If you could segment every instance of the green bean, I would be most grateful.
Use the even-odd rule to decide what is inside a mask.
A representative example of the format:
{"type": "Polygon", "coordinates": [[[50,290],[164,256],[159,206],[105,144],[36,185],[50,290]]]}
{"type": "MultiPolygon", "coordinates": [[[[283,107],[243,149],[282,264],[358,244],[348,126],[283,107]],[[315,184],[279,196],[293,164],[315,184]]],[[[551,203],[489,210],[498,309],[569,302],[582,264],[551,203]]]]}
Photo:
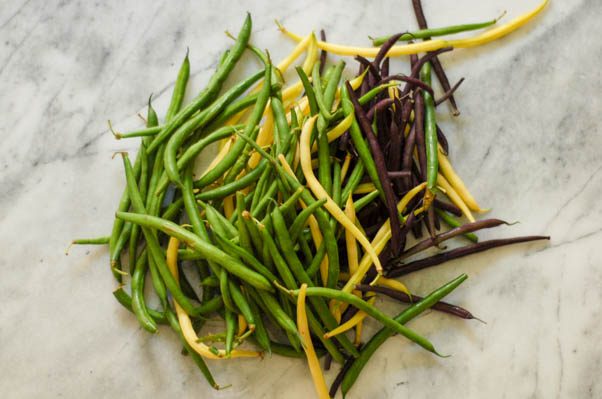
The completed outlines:
{"type": "MultiPolygon", "coordinates": [[[[307,297],[318,296],[333,299],[347,303],[363,311],[377,320],[381,322],[384,326],[388,327],[412,341],[430,352],[440,356],[430,341],[386,315],[376,308],[354,295],[338,290],[321,287],[307,287],[307,297]]],[[[289,291],[294,295],[298,295],[298,291],[289,291]]]]}
{"type": "Polygon", "coordinates": [[[304,259],[307,261],[313,258],[313,254],[307,239],[305,235],[301,234],[298,238],[299,243],[298,244],[303,254],[304,259]]]}
{"type": "Polygon", "coordinates": [[[273,270],[272,267],[271,260],[264,257],[262,252],[263,248],[263,244],[261,240],[261,235],[258,228],[253,219],[250,213],[242,218],[244,224],[246,228],[249,233],[249,236],[254,247],[256,252],[262,255],[261,259],[263,263],[268,269],[273,270]]]}
{"type": "Polygon", "coordinates": [[[181,107],[184,97],[188,80],[190,73],[189,49],[187,49],[185,57],[180,67],[177,78],[175,83],[173,92],[170,104],[166,113],[165,119],[168,121],[172,120],[175,115],[177,114],[181,107]]]}
{"type": "Polygon", "coordinates": [[[238,232],[235,226],[224,216],[213,207],[210,205],[197,201],[205,208],[206,215],[208,220],[212,226],[218,226],[216,228],[218,232],[228,239],[231,239],[237,236],[238,232]]]}
{"type": "MultiPolygon", "coordinates": [[[[229,173],[226,177],[225,182],[228,183],[236,177],[246,162],[241,155],[246,147],[245,141],[241,140],[236,140],[228,153],[216,167],[209,171],[200,179],[195,182],[195,187],[202,188],[212,183],[230,169],[229,173]]],[[[254,139],[258,131],[256,127],[261,119],[270,95],[270,81],[271,65],[267,64],[264,74],[264,85],[256,103],[252,114],[246,124],[242,135],[254,139]]]]}
{"type": "MultiPolygon", "coordinates": [[[[359,357],[355,360],[343,379],[341,388],[344,396],[345,396],[374,352],[384,343],[386,339],[395,334],[395,330],[385,327],[380,330],[363,346],[359,357]]],[[[420,301],[410,306],[393,319],[402,325],[406,323],[434,305],[451,292],[467,279],[467,275],[463,274],[429,294],[420,301]]]]}
{"type": "MultiPolygon", "coordinates": [[[[399,37],[398,41],[406,41],[440,36],[458,33],[480,29],[490,26],[496,23],[501,17],[496,18],[496,19],[484,22],[471,24],[455,25],[438,28],[422,29],[412,32],[405,33],[399,37]]],[[[381,37],[371,38],[373,46],[380,46],[391,37],[389,36],[379,36],[381,37]]]]}
{"type": "Polygon", "coordinates": [[[170,220],[174,220],[178,215],[182,208],[183,202],[183,198],[179,198],[170,204],[163,212],[161,216],[164,219],[170,220]]]}
{"type": "Polygon", "coordinates": [[[280,205],[280,211],[284,214],[290,214],[288,213],[294,214],[295,205],[299,200],[303,192],[303,188],[297,188],[289,198],[280,205]]]}
{"type": "Polygon", "coordinates": [[[148,138],[157,135],[165,126],[153,126],[151,127],[147,127],[143,129],[138,130],[125,133],[113,132],[114,137],[118,140],[123,139],[138,137],[143,137],[148,138]]]}
{"type": "MultiPolygon", "coordinates": [[[[361,132],[357,119],[354,119],[349,130],[351,138],[366,171],[366,172],[377,189],[381,193],[381,197],[384,201],[384,194],[378,174],[374,160],[372,157],[370,150],[361,132]]],[[[352,103],[349,99],[349,95],[346,86],[342,91],[342,106],[346,116],[347,116],[354,112],[354,107],[352,103]]]]}
{"type": "Polygon", "coordinates": [[[270,203],[273,201],[273,198],[279,188],[277,184],[272,184],[264,194],[254,210],[253,211],[255,216],[259,217],[268,205],[270,203]]]}
{"type": "Polygon", "coordinates": [[[71,244],[74,245],[101,245],[108,244],[111,237],[107,236],[103,236],[105,237],[90,238],[86,238],[76,239],[72,240],[71,244]]]}
{"type": "Polygon", "coordinates": [[[293,274],[289,268],[289,266],[282,256],[278,250],[274,241],[271,236],[268,232],[266,228],[260,228],[259,229],[265,246],[268,248],[269,253],[280,276],[286,287],[290,289],[296,289],[298,286],[293,275],[293,274]]]}
{"type": "MultiPolygon", "coordinates": [[[[155,232],[150,229],[154,226],[142,225],[141,223],[142,230],[146,240],[149,250],[149,256],[153,258],[159,272],[167,287],[177,302],[188,314],[197,315],[198,311],[190,301],[190,299],[183,294],[168,267],[155,232]]],[[[128,189],[130,195],[133,208],[141,215],[148,217],[155,217],[147,215],[142,199],[136,185],[132,168],[127,153],[122,153],[128,189]]],[[[126,220],[132,224],[134,220],[126,220]]]]}
{"type": "MultiPolygon", "coordinates": [[[[351,196],[355,190],[360,183],[364,175],[365,168],[363,162],[359,158],[353,170],[349,176],[346,184],[341,196],[342,200],[346,201],[350,194],[351,196]]],[[[377,189],[376,191],[380,196],[380,193],[377,189]]]]}
{"type": "MultiPolygon", "coordinates": [[[[212,287],[214,288],[219,287],[219,281],[216,277],[211,275],[212,276],[208,276],[201,280],[200,284],[204,287],[212,287]]],[[[180,253],[178,257],[180,260],[180,253]]]]}
{"type": "Polygon", "coordinates": [[[253,254],[242,247],[234,244],[219,234],[215,234],[216,240],[225,252],[233,254],[240,258],[258,272],[264,276],[270,281],[278,280],[277,278],[273,273],[257,260],[253,254]]]}
{"type": "MultiPolygon", "coordinates": [[[[148,155],[146,152],[145,146],[143,143],[140,148],[141,164],[141,171],[138,185],[140,189],[140,194],[143,199],[146,195],[148,187],[148,155]]],[[[139,241],[140,230],[139,226],[133,225],[131,231],[129,241],[129,261],[130,271],[133,275],[133,270],[136,263],[136,258],[139,241]]]]}
{"type": "Polygon", "coordinates": [[[306,271],[309,277],[313,279],[315,275],[318,271],[321,263],[326,253],[326,247],[324,243],[325,242],[322,242],[306,271]]]}
{"type": "Polygon", "coordinates": [[[198,307],[198,316],[208,315],[213,312],[220,310],[224,306],[224,302],[222,297],[216,296],[206,301],[198,307]]]}
{"type": "MultiPolygon", "coordinates": [[[[341,174],[341,166],[338,161],[334,160],[333,162],[334,168],[333,167],[332,188],[332,197],[334,202],[341,208],[342,202],[342,194],[341,189],[342,191],[341,174]]],[[[333,218],[330,223],[334,223],[333,228],[337,221],[333,218]]]]}
{"type": "Polygon", "coordinates": [[[135,267],[132,266],[133,270],[131,283],[132,299],[132,309],[142,327],[152,333],[157,333],[157,326],[152,317],[148,312],[144,297],[144,286],[147,268],[147,260],[146,251],[143,252],[136,262],[135,267]]]}
{"type": "Polygon", "coordinates": [[[247,300],[238,286],[230,280],[229,287],[230,293],[235,304],[238,309],[245,319],[248,325],[249,330],[253,331],[255,328],[255,317],[251,309],[247,300]]]}
{"type": "Polygon", "coordinates": [[[129,223],[125,223],[118,237],[113,246],[109,243],[110,249],[110,257],[111,269],[115,277],[120,281],[124,272],[122,271],[121,260],[121,254],[123,250],[127,244],[131,235],[132,228],[132,224],[129,223]]]}
{"type": "Polygon", "coordinates": [[[223,63],[219,66],[206,87],[193,101],[181,110],[166,124],[164,129],[155,137],[147,150],[151,153],[180,126],[186,121],[197,111],[211,102],[220,90],[224,82],[232,70],[246,48],[251,32],[252,24],[250,15],[248,13],[235,43],[229,51],[223,63]]]}
{"type": "Polygon", "coordinates": [[[334,100],[337,88],[344,69],[346,64],[345,64],[344,60],[340,60],[334,68],[333,72],[328,82],[324,91],[324,101],[329,113],[334,100]]]}
{"type": "Polygon", "coordinates": [[[304,71],[300,66],[298,66],[295,68],[298,74],[304,88],[306,97],[308,98],[308,102],[310,109],[310,115],[316,115],[319,111],[315,92],[310,82],[308,77],[304,71]]]}
{"type": "MultiPolygon", "coordinates": [[[[427,160],[427,188],[432,192],[436,187],[438,171],[438,147],[435,109],[434,100],[432,95],[425,90],[423,94],[425,107],[424,126],[425,143],[427,160]]],[[[429,85],[431,84],[431,65],[428,61],[422,67],[420,71],[420,77],[423,82],[429,85]]]]}
{"type": "MultiPolygon", "coordinates": [[[[255,339],[261,348],[268,353],[271,353],[271,342],[260,313],[257,305],[251,295],[247,295],[247,301],[249,308],[252,313],[255,324],[255,328],[254,335],[255,339]]],[[[247,290],[244,292],[248,294],[247,290]]]]}
{"type": "Polygon", "coordinates": [[[218,276],[220,284],[219,283],[220,292],[224,305],[226,309],[234,312],[236,309],[229,290],[229,284],[230,278],[229,278],[227,270],[223,268],[221,268],[218,276]]]}
{"type": "Polygon", "coordinates": [[[377,198],[379,195],[378,191],[375,190],[365,195],[359,199],[355,201],[354,202],[354,207],[356,212],[358,212],[377,198]]]}
{"type": "Polygon", "coordinates": [[[222,199],[234,193],[247,187],[259,179],[266,168],[267,164],[266,162],[261,162],[258,166],[240,178],[231,182],[210,190],[202,192],[196,195],[197,199],[205,201],[211,200],[222,199]]]}
{"type": "Polygon", "coordinates": [[[263,193],[268,180],[271,176],[272,171],[271,168],[264,168],[262,173],[259,179],[256,184],[252,197],[251,203],[251,207],[250,209],[253,214],[254,212],[254,206],[261,200],[259,199],[263,193]]]}
{"type": "Polygon", "coordinates": [[[233,87],[224,94],[209,107],[187,121],[171,135],[167,143],[164,157],[165,171],[170,180],[179,186],[183,185],[179,175],[179,169],[177,163],[177,152],[183,143],[193,132],[202,128],[225,108],[225,106],[238,97],[248,89],[264,74],[261,71],[242,81],[233,87]]]}
{"type": "Polygon", "coordinates": [[[230,273],[249,283],[260,290],[264,290],[272,292],[274,290],[269,281],[264,277],[256,272],[250,270],[236,259],[220,250],[214,246],[204,241],[195,234],[190,232],[174,223],[160,218],[148,215],[124,212],[118,212],[117,217],[135,224],[139,224],[144,227],[160,230],[168,235],[176,238],[203,255],[207,259],[215,262],[223,267],[230,273]]]}
{"type": "Polygon", "coordinates": [[[287,153],[290,145],[291,133],[289,125],[286,119],[286,114],[281,99],[277,97],[272,97],[271,102],[271,107],[278,133],[278,140],[276,148],[276,151],[278,154],[283,153],[287,153]]]}
{"type": "Polygon", "coordinates": [[[155,207],[154,202],[158,201],[158,197],[159,196],[155,195],[163,170],[163,158],[164,146],[161,146],[154,156],[153,165],[149,182],[149,186],[146,197],[145,206],[151,211],[155,207]]]}
{"type": "Polygon", "coordinates": [[[164,282],[161,278],[160,274],[154,260],[151,256],[147,256],[148,261],[149,269],[151,273],[151,281],[158,297],[162,305],[164,312],[167,312],[169,305],[167,301],[167,289],[164,282]]]}
{"type": "Polygon", "coordinates": [[[288,230],[288,234],[290,235],[290,239],[293,241],[297,240],[303,229],[308,218],[313,215],[316,210],[321,207],[326,203],[326,199],[321,199],[308,206],[299,213],[291,226],[288,230]]]}
{"type": "Polygon", "coordinates": [[[184,185],[182,192],[185,208],[194,233],[206,241],[209,241],[209,237],[204,224],[200,217],[197,205],[196,199],[195,199],[192,187],[192,167],[189,167],[186,172],[185,176],[184,185]]]}
{"type": "Polygon", "coordinates": [[[318,62],[314,64],[312,72],[312,81],[316,102],[317,103],[320,115],[327,121],[332,118],[329,107],[324,98],[319,69],[319,64],[318,62]]]}
{"type": "MultiPolygon", "coordinates": [[[[121,305],[128,310],[133,313],[132,300],[129,294],[122,289],[124,288],[119,288],[113,292],[114,296],[121,305]]],[[[147,309],[150,316],[156,323],[161,324],[166,324],[167,321],[163,313],[153,309],[147,309]]]]}
{"type": "Polygon", "coordinates": [[[243,219],[242,214],[245,210],[244,203],[244,194],[240,191],[236,193],[236,210],[235,214],[237,215],[236,225],[237,227],[240,247],[249,253],[253,252],[251,244],[251,239],[244,223],[243,219]]]}
{"type": "Polygon", "coordinates": [[[225,312],[226,332],[226,337],[225,346],[226,356],[230,356],[233,346],[236,331],[237,327],[237,322],[235,313],[231,311],[226,308],[225,312]]]}
{"type": "Polygon", "coordinates": [[[300,345],[299,334],[295,323],[282,308],[278,301],[269,293],[258,289],[257,293],[265,306],[274,317],[279,326],[296,338],[291,341],[291,345],[298,350],[300,345]]]}
{"type": "Polygon", "coordinates": [[[296,109],[293,106],[290,111],[290,117],[291,121],[290,126],[290,130],[292,131],[299,128],[299,122],[296,109]]]}

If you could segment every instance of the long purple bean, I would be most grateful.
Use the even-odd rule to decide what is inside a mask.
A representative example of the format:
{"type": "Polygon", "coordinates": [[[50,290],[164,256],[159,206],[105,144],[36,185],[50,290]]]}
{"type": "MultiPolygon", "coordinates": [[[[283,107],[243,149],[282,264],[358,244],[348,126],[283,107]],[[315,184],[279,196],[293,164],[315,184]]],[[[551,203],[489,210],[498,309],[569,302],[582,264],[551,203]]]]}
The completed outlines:
{"type": "Polygon", "coordinates": [[[443,233],[437,235],[431,239],[426,239],[416,244],[400,255],[398,260],[401,260],[434,246],[436,246],[445,241],[460,235],[476,231],[487,228],[492,228],[504,224],[508,225],[508,223],[502,220],[496,219],[484,219],[472,223],[468,223],[458,227],[449,230],[443,233]]]}
{"type": "Polygon", "coordinates": [[[366,114],[359,103],[355,94],[349,83],[350,82],[346,82],[349,97],[354,106],[356,117],[358,119],[360,126],[368,140],[369,145],[383,190],[386,202],[386,206],[391,224],[391,243],[393,252],[396,256],[401,252],[400,243],[400,232],[401,228],[399,221],[396,205],[397,201],[391,182],[387,174],[386,163],[382,150],[378,144],[378,141],[367,118],[366,114]]]}
{"type": "MultiPolygon", "coordinates": [[[[421,301],[423,297],[413,294],[411,298],[406,293],[386,287],[377,286],[373,286],[366,284],[356,284],[356,289],[363,292],[370,292],[379,293],[404,303],[415,303],[421,301]]],[[[435,304],[432,308],[433,309],[465,319],[479,319],[473,316],[471,312],[459,306],[442,301],[435,304]]]]}
{"type": "Polygon", "coordinates": [[[405,264],[395,261],[393,265],[386,272],[387,277],[398,277],[404,275],[433,266],[439,265],[451,260],[486,251],[495,248],[520,243],[541,240],[549,240],[550,236],[525,236],[506,239],[500,239],[485,241],[475,244],[459,248],[405,264]]]}

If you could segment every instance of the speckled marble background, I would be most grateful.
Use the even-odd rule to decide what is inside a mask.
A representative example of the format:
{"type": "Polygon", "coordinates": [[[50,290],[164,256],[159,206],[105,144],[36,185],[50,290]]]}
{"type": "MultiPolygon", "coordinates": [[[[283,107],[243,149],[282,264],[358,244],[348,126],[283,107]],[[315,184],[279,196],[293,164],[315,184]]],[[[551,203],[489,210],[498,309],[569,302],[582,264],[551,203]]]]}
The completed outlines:
{"type": "MultiPolygon", "coordinates": [[[[237,31],[247,9],[254,17],[253,42],[270,50],[276,60],[285,55],[293,44],[276,31],[274,17],[301,34],[324,27],[330,40],[368,45],[367,35],[415,28],[410,1],[236,1],[160,2],[3,0],[0,9],[0,308],[0,391],[5,398],[192,397],[306,398],[315,395],[304,361],[275,358],[210,363],[217,381],[233,387],[219,392],[211,391],[190,360],[179,355],[180,345],[168,329],[153,337],[138,328],[136,320],[115,302],[110,292],[116,287],[107,268],[107,251],[102,248],[74,248],[67,258],[62,251],[73,236],[106,235],[123,183],[122,163],[110,159],[114,150],[135,150],[137,142],[115,141],[105,126],[110,118],[122,129],[138,126],[137,112],[142,111],[149,93],[155,93],[157,108],[164,112],[181,57],[190,46],[192,69],[189,97],[202,87],[229,41],[223,30],[237,31]]],[[[443,108],[440,116],[451,143],[451,159],[480,202],[497,217],[522,223],[482,233],[482,237],[549,233],[551,243],[526,245],[484,254],[410,276],[405,282],[416,292],[423,293],[465,271],[471,278],[449,299],[470,309],[489,323],[464,322],[431,312],[410,324],[428,337],[451,358],[438,359],[398,338],[390,339],[377,353],[348,397],[477,398],[602,398],[602,323],[602,272],[599,252],[602,227],[601,118],[602,2],[595,0],[553,0],[547,10],[532,25],[496,43],[479,49],[459,50],[442,58],[452,79],[467,78],[457,97],[462,111],[461,118],[450,118],[443,108]]],[[[508,11],[505,21],[535,6],[536,0],[489,1],[465,0],[451,2],[424,0],[430,26],[486,20],[508,11]]],[[[378,305],[393,314],[395,305],[382,301],[378,305]]],[[[326,374],[329,382],[337,371],[326,374]]]]}

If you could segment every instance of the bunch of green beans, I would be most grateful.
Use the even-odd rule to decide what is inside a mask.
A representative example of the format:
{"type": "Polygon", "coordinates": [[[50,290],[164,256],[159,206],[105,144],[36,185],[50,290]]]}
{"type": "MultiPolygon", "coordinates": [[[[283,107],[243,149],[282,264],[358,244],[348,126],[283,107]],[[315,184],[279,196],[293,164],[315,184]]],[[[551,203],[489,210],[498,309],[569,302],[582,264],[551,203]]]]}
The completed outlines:
{"type": "Polygon", "coordinates": [[[345,395],[378,346],[396,333],[439,357],[433,343],[405,324],[429,308],[467,319],[475,318],[467,310],[440,301],[468,278],[463,274],[416,302],[403,283],[383,277],[401,275],[455,258],[499,246],[545,238],[531,237],[492,241],[417,260],[413,258],[447,240],[462,236],[476,243],[475,231],[506,224],[494,218],[464,224],[457,198],[439,187],[440,174],[450,177],[450,188],[461,187],[460,195],[468,195],[445,160],[439,163],[441,145],[447,154],[447,142],[436,124],[436,103],[431,86],[431,54],[412,60],[413,77],[388,78],[387,48],[399,41],[483,28],[496,22],[423,30],[374,41],[384,45],[374,61],[360,60],[369,67],[352,81],[344,81],[345,60],[327,66],[326,56],[296,69],[304,93],[293,95],[283,87],[281,73],[267,54],[250,44],[252,20],[248,14],[233,46],[225,52],[208,84],[189,104],[184,104],[190,70],[188,51],[179,70],[168,109],[161,121],[149,100],[146,127],[126,133],[112,131],[117,139],[140,138],[140,147],[133,162],[127,153],[121,153],[127,183],[117,207],[110,236],[73,240],[74,244],[108,245],[110,268],[119,287],[113,293],[119,304],[134,314],[143,329],[153,334],[167,324],[181,340],[183,346],[212,387],[219,388],[205,361],[241,357],[256,357],[265,353],[297,358],[306,356],[312,368],[312,356],[326,357],[344,366],[329,393],[333,397],[340,384],[345,395]],[[262,68],[224,91],[222,87],[248,48],[263,62],[262,68]],[[373,296],[383,292],[412,304],[393,319],[369,302],[363,292],[373,296]],[[368,315],[383,327],[362,346],[361,322],[368,315]],[[419,239],[421,224],[427,220],[430,237],[410,246],[405,240],[410,231],[419,239]],[[224,331],[203,336],[207,319],[221,319],[224,331]],[[395,254],[395,262],[377,268],[378,255],[395,254]],[[213,157],[210,167],[201,173],[195,166],[197,160],[213,157]],[[158,307],[150,305],[149,291],[158,299],[158,307]],[[210,147],[219,144],[217,157],[210,147]],[[442,232],[440,221],[451,228],[442,232]],[[306,297],[307,305],[297,302],[306,297]],[[441,201],[446,195],[452,203],[441,201]]]}

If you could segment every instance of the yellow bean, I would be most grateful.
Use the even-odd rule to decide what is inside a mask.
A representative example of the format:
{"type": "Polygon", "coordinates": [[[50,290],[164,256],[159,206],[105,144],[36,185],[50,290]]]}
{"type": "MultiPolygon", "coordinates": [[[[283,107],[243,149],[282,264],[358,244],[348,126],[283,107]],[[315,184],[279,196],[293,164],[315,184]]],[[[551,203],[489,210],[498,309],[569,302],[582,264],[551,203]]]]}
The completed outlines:
{"type": "MultiPolygon", "coordinates": [[[[446,47],[467,48],[482,45],[498,39],[511,33],[527,23],[543,10],[550,0],[544,0],[533,10],[518,17],[506,24],[498,26],[483,33],[470,38],[451,40],[438,39],[410,44],[393,46],[389,51],[386,56],[391,57],[414,54],[433,51],[446,47]]],[[[381,49],[377,47],[372,47],[366,48],[342,45],[326,42],[318,41],[318,47],[333,54],[350,56],[354,56],[358,55],[371,58],[375,57],[381,49]]],[[[301,37],[287,30],[283,26],[279,26],[280,30],[285,34],[294,40],[301,41],[301,37]]]]}
{"type": "Polygon", "coordinates": [[[378,274],[382,274],[382,267],[377,254],[364,234],[349,220],[345,214],[331,198],[321,185],[315,176],[312,169],[311,164],[310,138],[317,116],[314,116],[305,123],[301,132],[300,145],[301,167],[309,188],[318,199],[326,198],[325,208],[345,229],[350,230],[353,235],[366,251],[369,256],[371,257],[378,274]]]}
{"type": "MultiPolygon", "coordinates": [[[[364,312],[360,310],[352,317],[346,322],[342,324],[336,328],[324,334],[324,338],[328,339],[352,329],[365,319],[368,315],[364,312]]],[[[377,297],[374,296],[367,300],[368,303],[372,305],[377,297]]]]}
{"type": "MultiPolygon", "coordinates": [[[[208,346],[199,341],[199,339],[192,325],[191,319],[186,312],[182,309],[178,303],[174,301],[176,312],[183,336],[189,345],[200,355],[209,359],[226,359],[226,354],[224,350],[218,350],[217,354],[211,351],[208,346]]],[[[172,237],[169,241],[166,261],[172,275],[178,282],[178,272],[177,263],[179,244],[177,239],[172,237]]],[[[243,357],[258,357],[261,355],[259,352],[243,350],[231,350],[230,358],[243,357]]]]}
{"type": "Polygon", "coordinates": [[[437,180],[437,184],[442,187],[445,191],[448,197],[462,212],[467,218],[470,222],[474,222],[475,220],[471,212],[467,206],[462,199],[442,174],[438,174],[437,180]]]}
{"type": "Polygon", "coordinates": [[[329,394],[319,361],[314,349],[310,334],[306,313],[305,299],[306,297],[307,284],[303,284],[301,285],[297,299],[297,327],[302,340],[303,346],[308,362],[311,375],[314,382],[315,388],[319,398],[322,399],[330,399],[329,394]]]}

